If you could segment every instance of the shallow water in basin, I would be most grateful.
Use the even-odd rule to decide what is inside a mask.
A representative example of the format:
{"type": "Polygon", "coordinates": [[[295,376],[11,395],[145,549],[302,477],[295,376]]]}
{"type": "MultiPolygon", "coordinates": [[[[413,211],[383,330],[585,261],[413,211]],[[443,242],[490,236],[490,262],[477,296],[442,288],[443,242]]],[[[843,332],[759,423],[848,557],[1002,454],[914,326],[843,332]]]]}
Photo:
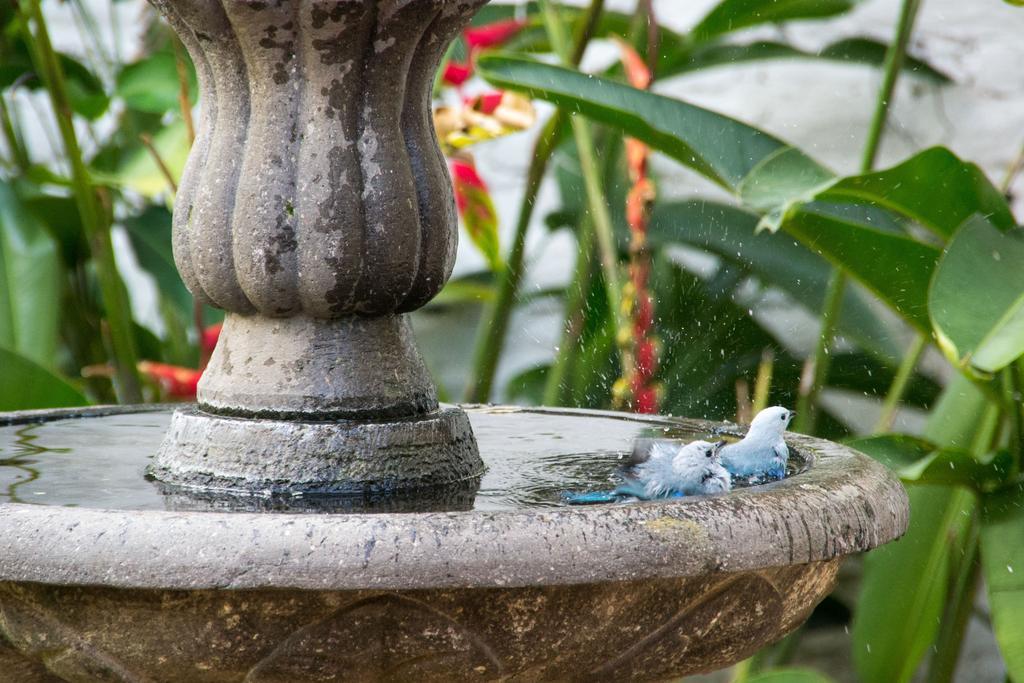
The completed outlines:
{"type": "MultiPolygon", "coordinates": [[[[334,498],[329,501],[274,500],[254,505],[252,500],[191,500],[180,491],[170,492],[145,477],[145,470],[155,454],[170,421],[171,410],[76,418],[0,427],[0,503],[7,502],[137,510],[190,509],[302,511],[313,509],[335,511],[408,511],[449,509],[506,510],[563,506],[562,492],[605,490],[616,487],[619,469],[627,461],[638,439],[673,439],[681,442],[722,437],[686,429],[669,418],[644,419],[483,407],[467,409],[487,471],[474,495],[472,491],[455,503],[391,501],[334,498]]],[[[790,473],[803,468],[804,460],[797,454],[790,458],[790,473]]]]}

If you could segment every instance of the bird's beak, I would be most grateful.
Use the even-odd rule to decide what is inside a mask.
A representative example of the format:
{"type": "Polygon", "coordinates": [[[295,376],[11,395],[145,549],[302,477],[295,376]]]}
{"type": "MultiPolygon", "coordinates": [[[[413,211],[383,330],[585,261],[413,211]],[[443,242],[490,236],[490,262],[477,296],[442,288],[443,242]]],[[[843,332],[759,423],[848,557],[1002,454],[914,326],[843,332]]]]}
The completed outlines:
{"type": "Polygon", "coordinates": [[[718,455],[722,449],[728,442],[724,440],[720,440],[714,444],[714,455],[718,455]]]}

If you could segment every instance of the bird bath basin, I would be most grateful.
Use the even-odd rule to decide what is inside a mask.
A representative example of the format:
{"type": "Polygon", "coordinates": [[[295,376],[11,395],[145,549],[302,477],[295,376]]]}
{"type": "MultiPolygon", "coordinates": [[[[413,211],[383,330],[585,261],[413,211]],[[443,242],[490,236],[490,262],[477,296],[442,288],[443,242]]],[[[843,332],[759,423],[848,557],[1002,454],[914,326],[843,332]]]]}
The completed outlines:
{"type": "MultiPolygon", "coordinates": [[[[902,535],[907,523],[907,500],[900,484],[877,463],[840,445],[790,433],[791,475],[779,482],[736,490],[724,496],[584,507],[562,507],[556,494],[566,487],[601,487],[638,437],[705,437],[714,423],[601,412],[465,407],[489,471],[475,494],[454,504],[457,509],[419,512],[303,512],[302,503],[266,505],[220,499],[219,510],[206,499],[169,491],[144,476],[172,416],[168,409],[113,408],[5,414],[0,423],[0,561],[0,671],[19,671],[18,681],[85,681],[522,680],[655,680],[728,666],[796,628],[830,589],[843,556],[875,547],[902,535]]],[[[386,510],[372,499],[350,500],[335,509],[386,510]]]]}
{"type": "Polygon", "coordinates": [[[226,311],[223,331],[197,391],[198,407],[97,409],[0,415],[0,459],[0,675],[16,681],[268,682],[272,681],[655,680],[727,666],[797,627],[832,586],[841,557],[892,541],[907,529],[907,498],[898,481],[874,461],[833,443],[792,435],[793,469],[785,480],[716,497],[576,508],[558,506],[563,488],[601,488],[638,437],[707,435],[710,423],[589,412],[441,406],[407,318],[442,289],[455,262],[457,226],[450,182],[432,127],[430,104],[435,72],[449,45],[483,0],[152,0],[187,46],[201,81],[202,122],[174,202],[174,260],[197,301],[226,311]]]}

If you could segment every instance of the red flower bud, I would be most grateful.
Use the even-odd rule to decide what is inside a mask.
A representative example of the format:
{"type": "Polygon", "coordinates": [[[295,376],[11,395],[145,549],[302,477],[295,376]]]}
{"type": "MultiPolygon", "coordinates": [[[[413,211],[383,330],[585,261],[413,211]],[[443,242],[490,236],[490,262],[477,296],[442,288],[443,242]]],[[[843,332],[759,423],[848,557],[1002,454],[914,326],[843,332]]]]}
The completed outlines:
{"type": "Polygon", "coordinates": [[[201,348],[207,353],[212,353],[216,345],[222,330],[223,323],[217,323],[207,327],[203,330],[200,342],[201,342],[201,348]]]}
{"type": "Polygon", "coordinates": [[[472,73],[472,66],[467,63],[461,63],[450,61],[446,64],[443,73],[442,80],[452,86],[459,87],[468,80],[472,73]]]}
{"type": "Polygon", "coordinates": [[[148,361],[140,361],[137,366],[139,371],[162,386],[169,396],[191,400],[196,397],[197,385],[203,371],[194,369],[148,361]]]}
{"type": "Polygon", "coordinates": [[[526,24],[526,20],[510,19],[495,22],[481,26],[466,29],[463,34],[466,42],[471,51],[497,46],[507,41],[519,32],[526,24]]]}

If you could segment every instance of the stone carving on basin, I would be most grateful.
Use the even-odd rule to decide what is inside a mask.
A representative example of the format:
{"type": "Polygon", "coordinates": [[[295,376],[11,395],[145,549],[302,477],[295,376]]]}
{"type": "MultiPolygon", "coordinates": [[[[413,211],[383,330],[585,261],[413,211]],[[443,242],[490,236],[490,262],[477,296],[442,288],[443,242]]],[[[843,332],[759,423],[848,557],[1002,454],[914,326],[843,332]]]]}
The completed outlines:
{"type": "Polygon", "coordinates": [[[407,489],[441,484],[470,486],[482,469],[469,424],[459,408],[439,407],[434,386],[416,347],[406,314],[432,299],[450,276],[456,251],[457,229],[450,179],[436,140],[429,108],[434,75],[448,45],[483,0],[153,0],[188,47],[200,76],[204,118],[178,193],[174,215],[174,257],[185,282],[199,301],[227,311],[223,334],[197,390],[200,410],[180,412],[152,471],[157,478],[172,484],[218,489],[309,491],[407,489]]]}

